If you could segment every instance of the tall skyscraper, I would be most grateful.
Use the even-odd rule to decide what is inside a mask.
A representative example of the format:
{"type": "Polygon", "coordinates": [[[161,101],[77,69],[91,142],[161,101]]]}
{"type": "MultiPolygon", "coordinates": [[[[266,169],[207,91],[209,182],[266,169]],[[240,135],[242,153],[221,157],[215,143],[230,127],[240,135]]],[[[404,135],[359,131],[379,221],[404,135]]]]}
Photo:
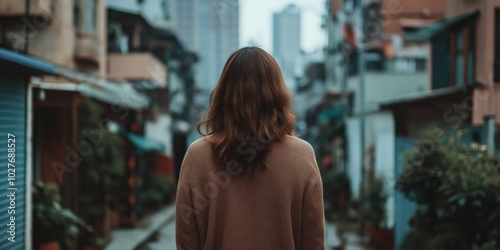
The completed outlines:
{"type": "Polygon", "coordinates": [[[239,48],[239,0],[170,0],[170,4],[172,24],[174,30],[188,49],[196,52],[199,56],[200,60],[196,67],[196,78],[197,86],[202,89],[207,91],[212,89],[216,84],[225,63],[230,54],[239,48]]]}
{"type": "Polygon", "coordinates": [[[285,78],[292,79],[295,75],[295,71],[299,66],[301,56],[300,35],[300,10],[295,4],[290,4],[280,12],[273,13],[273,54],[280,64],[285,78]]]}

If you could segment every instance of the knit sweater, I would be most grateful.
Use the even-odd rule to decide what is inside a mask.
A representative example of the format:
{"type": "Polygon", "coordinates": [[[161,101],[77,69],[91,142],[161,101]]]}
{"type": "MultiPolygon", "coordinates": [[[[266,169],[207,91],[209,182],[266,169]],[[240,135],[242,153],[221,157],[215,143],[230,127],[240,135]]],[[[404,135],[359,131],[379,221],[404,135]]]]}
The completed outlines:
{"type": "Polygon", "coordinates": [[[290,136],[282,142],[274,142],[265,160],[267,166],[265,170],[256,170],[252,173],[243,172],[236,161],[230,162],[225,166],[221,166],[213,159],[211,145],[203,137],[190,145],[182,164],[176,199],[176,235],[177,249],[202,250],[220,249],[237,250],[251,249],[260,250],[325,249],[323,195],[322,182],[313,149],[310,144],[298,138],[290,136]]]}

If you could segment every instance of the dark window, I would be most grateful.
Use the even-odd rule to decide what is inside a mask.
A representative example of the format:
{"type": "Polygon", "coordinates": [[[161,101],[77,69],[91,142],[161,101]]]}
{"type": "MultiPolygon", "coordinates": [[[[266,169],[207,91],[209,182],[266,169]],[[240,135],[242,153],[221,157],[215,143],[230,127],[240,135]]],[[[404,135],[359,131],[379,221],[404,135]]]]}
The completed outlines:
{"type": "MultiPolygon", "coordinates": [[[[449,84],[446,86],[452,86],[461,87],[473,84],[475,77],[475,37],[475,22],[467,24],[452,32],[449,36],[449,49],[450,65],[449,84]]],[[[441,74],[439,71],[435,74],[441,74]]]]}
{"type": "Polygon", "coordinates": [[[416,62],[416,70],[420,72],[425,72],[427,69],[427,60],[425,59],[421,59],[419,58],[415,60],[416,62]]]}
{"type": "Polygon", "coordinates": [[[448,87],[450,86],[450,75],[452,74],[446,72],[450,72],[450,36],[443,36],[434,40],[432,44],[432,61],[433,59],[432,66],[432,83],[433,89],[438,89],[448,87]]]}
{"type": "Polygon", "coordinates": [[[494,56],[494,82],[496,83],[500,83],[500,9],[496,9],[495,12],[495,31],[494,51],[495,49],[494,56]]]}
{"type": "Polygon", "coordinates": [[[459,30],[456,34],[455,47],[455,86],[459,87],[463,86],[464,82],[463,76],[464,74],[464,41],[463,36],[464,38],[464,34],[463,30],[459,30]]]}
{"type": "Polygon", "coordinates": [[[73,19],[74,23],[74,27],[79,27],[80,25],[80,0],[75,0],[73,1],[74,7],[74,14],[73,19]]]}
{"type": "Polygon", "coordinates": [[[475,23],[471,23],[469,26],[468,37],[468,45],[467,74],[467,81],[468,85],[472,85],[475,81],[475,46],[476,32],[475,23]]]}

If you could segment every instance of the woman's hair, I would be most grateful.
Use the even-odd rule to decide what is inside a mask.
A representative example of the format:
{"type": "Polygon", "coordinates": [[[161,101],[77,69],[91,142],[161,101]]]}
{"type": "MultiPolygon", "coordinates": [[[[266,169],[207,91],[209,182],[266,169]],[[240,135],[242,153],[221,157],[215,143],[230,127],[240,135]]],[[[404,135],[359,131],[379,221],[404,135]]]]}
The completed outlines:
{"type": "Polygon", "coordinates": [[[285,85],[281,71],[277,63],[271,55],[262,49],[255,47],[246,47],[238,50],[231,55],[225,65],[218,83],[210,97],[210,104],[205,116],[198,124],[197,130],[203,135],[209,135],[207,140],[212,146],[214,158],[221,164],[227,164],[235,160],[242,168],[266,167],[265,158],[270,148],[272,142],[285,140],[288,135],[293,135],[295,120],[291,105],[291,98],[285,85]],[[204,125],[206,133],[200,131],[204,125]]]}

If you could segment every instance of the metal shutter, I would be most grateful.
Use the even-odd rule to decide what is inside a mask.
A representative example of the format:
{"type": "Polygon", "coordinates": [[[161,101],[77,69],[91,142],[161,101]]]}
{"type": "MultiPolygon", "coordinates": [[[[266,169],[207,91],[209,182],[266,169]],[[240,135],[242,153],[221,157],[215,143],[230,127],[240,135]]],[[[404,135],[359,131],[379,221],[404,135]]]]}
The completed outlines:
{"type": "Polygon", "coordinates": [[[0,250],[16,250],[25,248],[25,198],[25,191],[26,181],[25,177],[26,167],[26,159],[25,155],[26,149],[26,86],[23,78],[3,75],[0,78],[0,250]],[[15,187],[17,187],[15,201],[15,218],[15,243],[8,241],[8,225],[10,216],[7,211],[9,206],[9,198],[6,196],[9,194],[8,173],[7,167],[8,161],[8,148],[7,146],[9,133],[15,135],[15,187]]]}

